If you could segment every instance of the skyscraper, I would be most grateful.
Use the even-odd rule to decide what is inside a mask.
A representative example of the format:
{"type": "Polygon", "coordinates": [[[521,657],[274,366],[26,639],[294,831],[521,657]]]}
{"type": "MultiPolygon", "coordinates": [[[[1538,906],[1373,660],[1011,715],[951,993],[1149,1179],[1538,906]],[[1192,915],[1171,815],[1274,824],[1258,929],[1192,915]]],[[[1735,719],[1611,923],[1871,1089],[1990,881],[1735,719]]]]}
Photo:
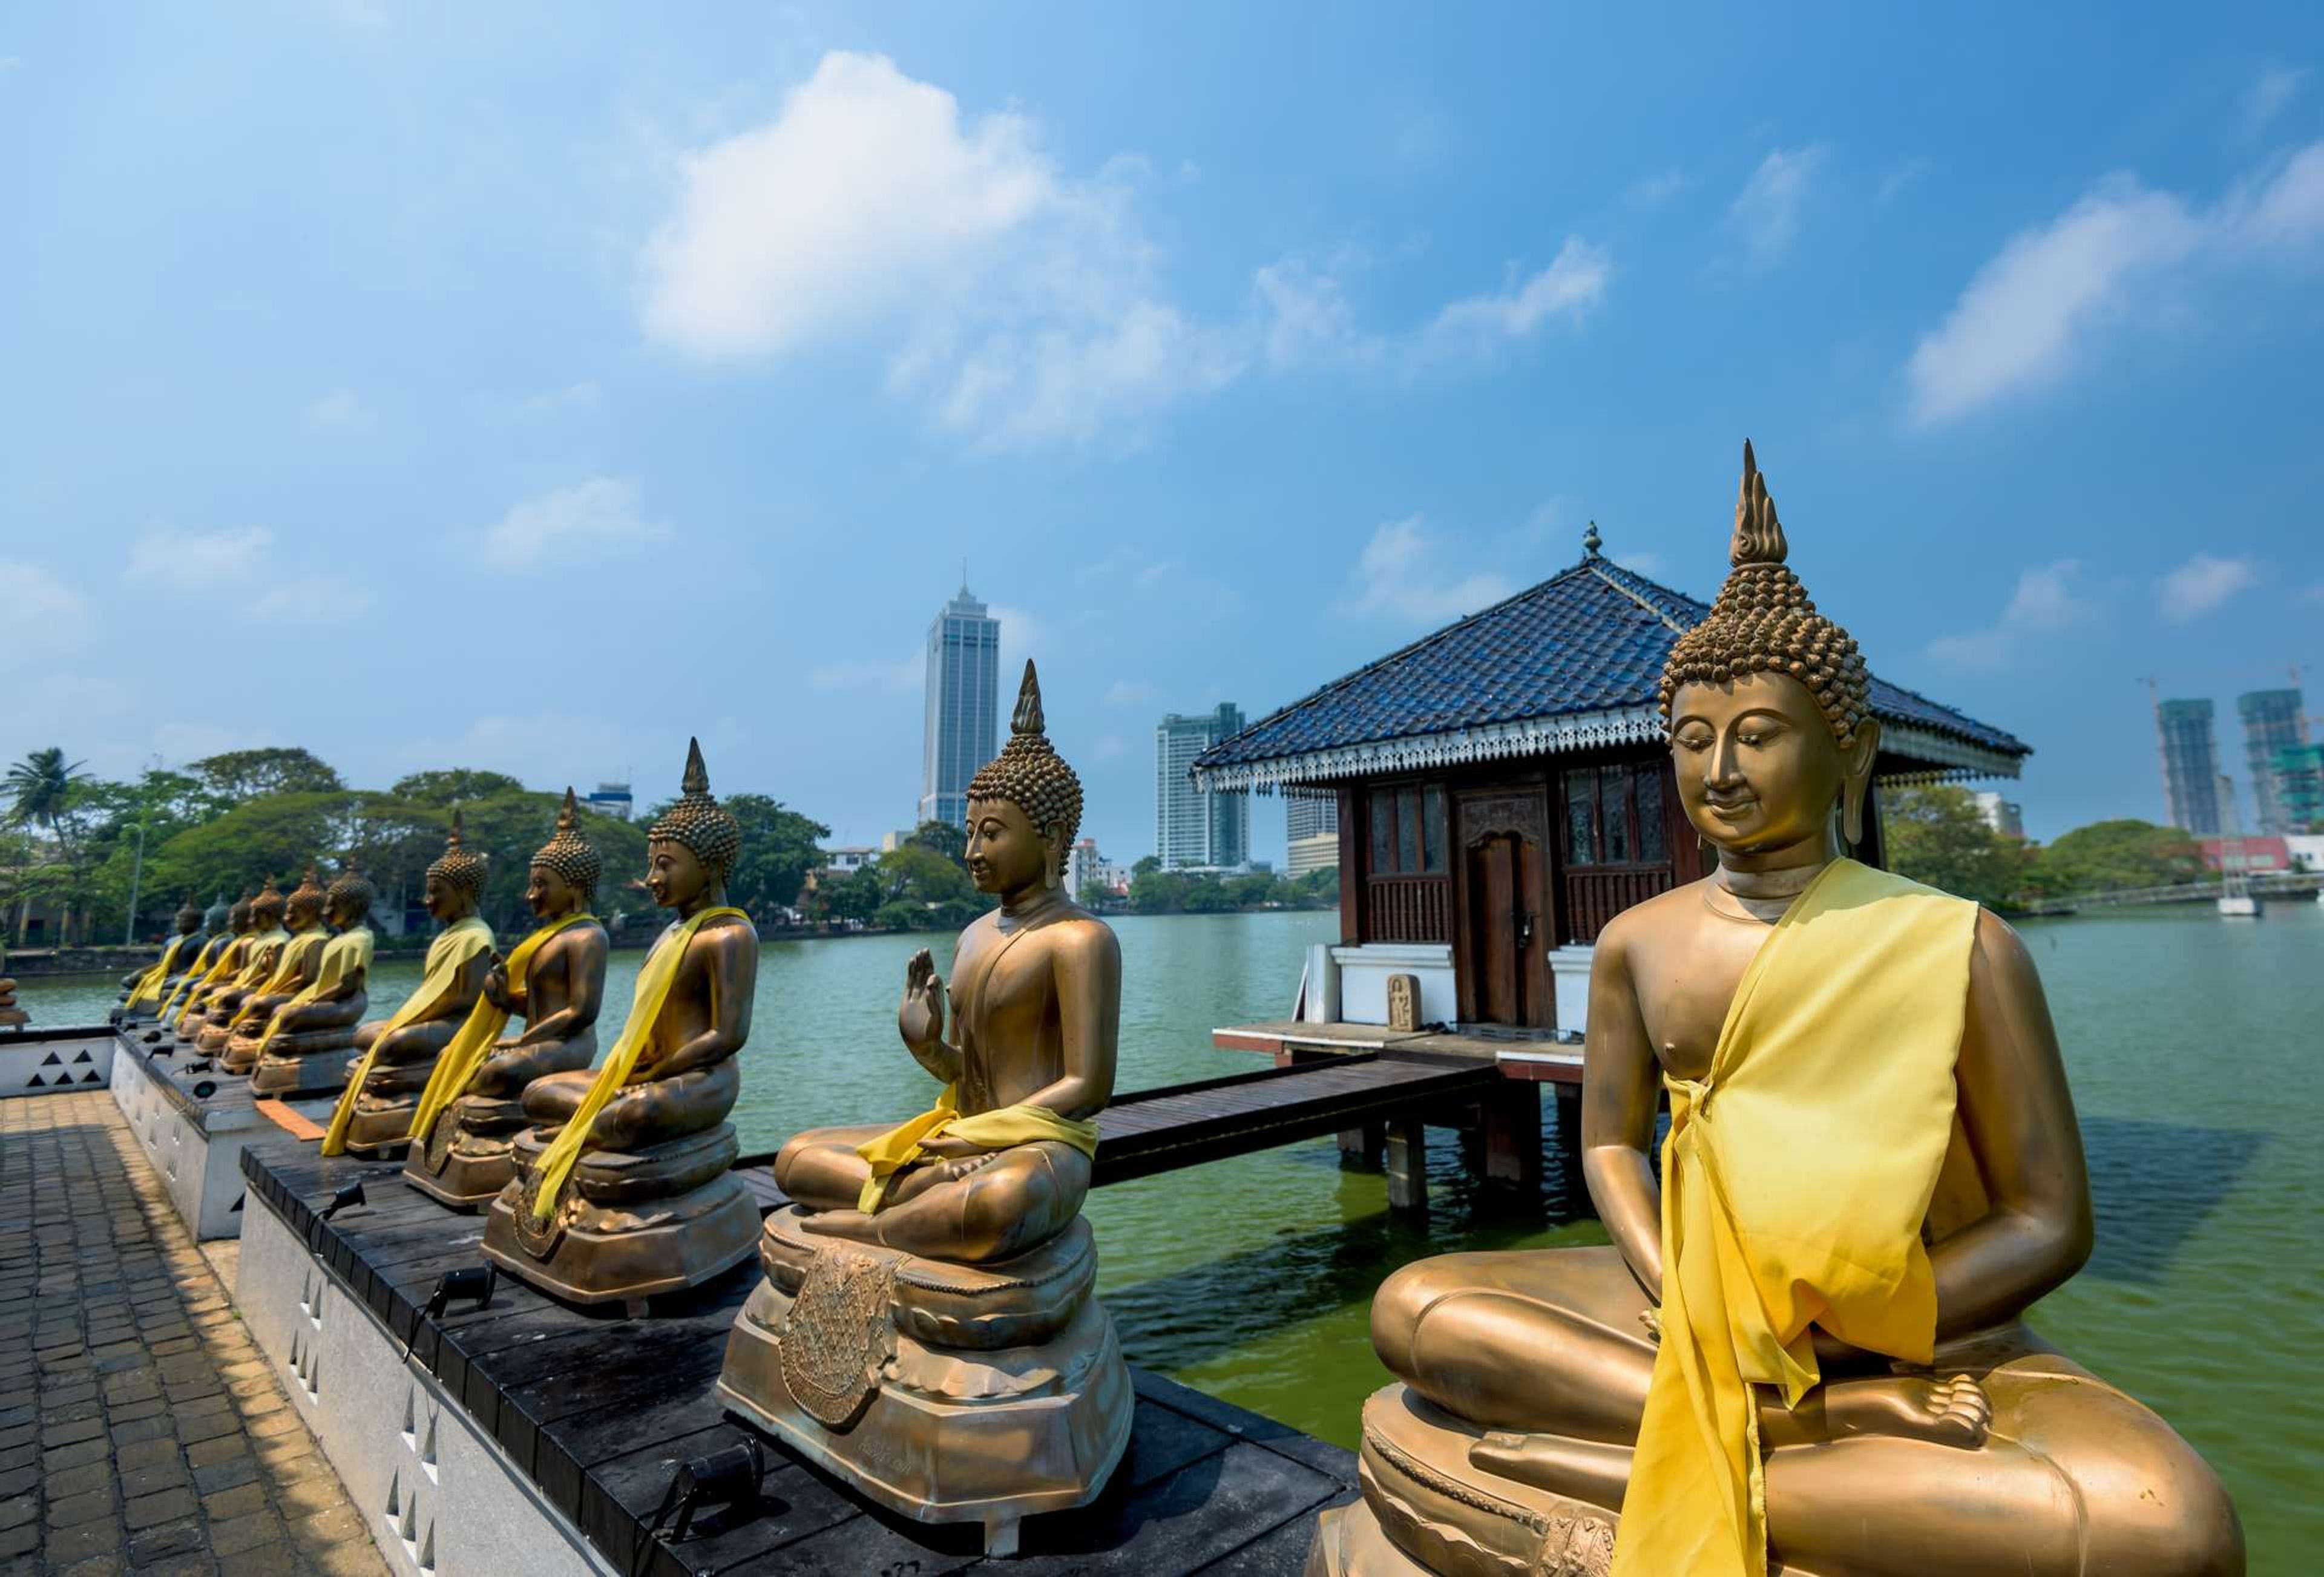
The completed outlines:
{"type": "Polygon", "coordinates": [[[1223,703],[1210,714],[1166,715],[1157,729],[1157,851],[1164,868],[1242,866],[1249,862],[1249,806],[1247,794],[1202,794],[1194,789],[1190,777],[1191,763],[1203,751],[1244,729],[1244,715],[1231,703],[1223,703]]]}
{"type": "Polygon", "coordinates": [[[2237,709],[2243,723],[2249,771],[2258,814],[2257,829],[2263,835],[2280,835],[2293,829],[2283,799],[2276,760],[2280,753],[2306,742],[2301,693],[2297,687],[2247,692],[2237,698],[2237,709]]]}
{"type": "Polygon", "coordinates": [[[1286,873],[1296,879],[1317,870],[1336,866],[1339,858],[1338,807],[1336,793],[1319,798],[1294,795],[1286,798],[1286,873]]]}
{"type": "Polygon", "coordinates": [[[965,790],[975,771],[998,753],[998,622],[964,585],[957,595],[937,613],[928,629],[923,786],[918,804],[918,819],[966,825],[965,790]]]}
{"type": "Polygon", "coordinates": [[[2172,825],[2198,836],[2219,836],[2222,826],[2213,702],[2206,698],[2162,700],[2156,708],[2166,791],[2166,813],[2172,825]]]}

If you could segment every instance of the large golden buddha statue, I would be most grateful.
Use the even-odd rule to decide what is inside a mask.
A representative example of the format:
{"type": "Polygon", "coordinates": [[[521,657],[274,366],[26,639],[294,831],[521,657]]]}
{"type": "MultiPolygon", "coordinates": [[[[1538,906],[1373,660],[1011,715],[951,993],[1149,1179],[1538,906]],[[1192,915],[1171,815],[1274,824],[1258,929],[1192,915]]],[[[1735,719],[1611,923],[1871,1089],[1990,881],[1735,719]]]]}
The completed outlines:
{"type": "Polygon", "coordinates": [[[334,934],[322,948],[313,977],[269,1013],[252,1047],[252,1091],[261,1096],[323,1095],[340,1090],[347,1080],[348,1052],[355,1048],[358,1024],[368,1005],[368,976],[376,940],[367,922],[376,890],[359,868],[351,865],[331,882],[325,895],[324,919],[334,934]]]}
{"type": "MultiPolygon", "coordinates": [[[[272,978],[291,937],[284,924],[287,899],[270,874],[252,904],[253,932],[242,956],[242,964],[235,976],[208,993],[199,1022],[193,1025],[190,1037],[193,1048],[212,1057],[223,1053],[231,1038],[235,1022],[244,1002],[272,978]]],[[[185,1045],[189,1036],[181,1022],[180,1045],[185,1045]]]]}
{"type": "Polygon", "coordinates": [[[2213,1472],[2160,1417],[2043,1344],[2022,1322],[2028,1306],[2074,1275],[2089,1252],[2093,1224],[2079,1132],[2042,986],[2016,935],[1978,907],[1845,858],[1834,825],[1857,843],[1880,740],[1856,641],[1818,612],[1788,568],[1782,529],[1747,445],[1729,578],[1709,617],[1675,644],[1660,690],[1680,797],[1718,870],[1618,916],[1596,944],[1587,1028],[1582,1140],[1587,1184],[1613,1247],[1452,1255],[1410,1264],[1385,1283],[1372,1306],[1373,1345],[1397,1379],[1363,1413],[1363,1502],[1326,1517],[1309,1570],[1349,1574],[1618,1572],[1623,1577],[2024,1573],[2028,1577],[2241,1573],[2240,1526],[2213,1472]],[[1650,1158],[1663,1095],[1672,1109],[1658,1179],[1650,1158]]]}
{"type": "Polygon", "coordinates": [[[161,956],[152,965],[129,973],[122,981],[123,995],[110,1016],[113,1022],[122,1024],[155,1014],[174,987],[183,980],[208,942],[204,925],[204,912],[189,892],[174,917],[174,930],[161,956]]]}
{"type": "Polygon", "coordinates": [[[407,1141],[411,1119],[436,1063],[481,994],[493,945],[493,931],[476,912],[486,877],[486,860],[466,847],[461,815],[455,807],[445,851],[424,872],[424,900],[429,913],[442,927],[426,952],[421,982],[390,1018],[359,1026],[353,1044],[358,1051],[321,1148],[326,1157],[349,1152],[368,1159],[397,1159],[407,1141]]]}
{"type": "Polygon", "coordinates": [[[288,896],[284,926],[290,936],[267,978],[243,1001],[229,1025],[229,1036],[218,1057],[218,1066],[226,1073],[248,1075],[256,1065],[260,1044],[276,1010],[296,998],[317,978],[323,951],[330,937],[325,927],[326,892],[317,882],[317,868],[309,863],[300,885],[288,896]]]}
{"type": "Polygon", "coordinates": [[[161,1004],[155,1025],[141,1036],[148,1044],[172,1043],[161,1052],[167,1056],[181,1038],[189,1043],[204,1013],[207,996],[237,973],[246,958],[250,937],[254,934],[254,905],[256,890],[249,889],[228,908],[224,924],[218,926],[185,975],[161,1004]]]}
{"type": "Polygon", "coordinates": [[[1120,958],[1111,930],[1074,903],[1061,884],[1083,805],[1079,780],[1046,739],[1038,679],[1028,661],[1008,746],[968,786],[967,862],[977,886],[1001,902],[961,934],[949,994],[926,950],[909,961],[898,1024],[907,1049],[944,1088],[933,1110],[902,1126],[809,1130],[782,1147],[776,1177],[796,1204],[768,1218],[760,1247],[766,1278],[737,1318],[718,1390],[728,1405],[879,1503],[923,1521],[982,1522],[989,1552],[1013,1551],[1023,1516],[1084,1504],[1101,1490],[1128,1442],[1132,1393],[1110,1317],[1093,1297],[1093,1238],[1080,1213],[1116,1067],[1120,958]]]}
{"type": "Polygon", "coordinates": [[[596,1052],[595,1023],[602,1006],[609,940],[590,908],[602,871],[601,857],[579,832],[576,797],[568,786],[552,838],[532,856],[525,898],[540,926],[486,974],[481,997],[432,1074],[413,1118],[404,1180],[444,1204],[472,1211],[488,1204],[514,1176],[512,1141],[528,1123],[521,1097],[536,1078],[588,1067],[596,1052]],[[502,1038],[512,1014],[526,1020],[521,1034],[502,1038]]]}
{"type": "Polygon", "coordinates": [[[741,1149],[728,1116],[741,1090],[738,1055],[750,1037],[760,942],[746,913],[726,904],[725,881],[742,844],[740,825],[712,796],[698,742],[691,742],[680,797],[649,829],[647,886],[657,904],[676,913],[641,967],[625,1025],[599,1069],[549,1073],[523,1087],[521,1106],[532,1125],[513,1141],[514,1176],[490,1208],[483,1250],[495,1264],[558,1296],[584,1304],[619,1302],[641,1314],[651,1297],[701,1284],[748,1259],[759,1223],[758,1207],[731,1168],[741,1149]]]}

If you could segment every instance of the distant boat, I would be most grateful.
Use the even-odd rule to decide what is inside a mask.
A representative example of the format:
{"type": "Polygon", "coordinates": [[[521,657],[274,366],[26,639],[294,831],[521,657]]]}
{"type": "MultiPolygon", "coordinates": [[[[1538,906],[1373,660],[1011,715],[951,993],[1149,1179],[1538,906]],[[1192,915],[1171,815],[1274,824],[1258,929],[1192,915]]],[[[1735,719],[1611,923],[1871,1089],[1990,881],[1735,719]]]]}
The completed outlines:
{"type": "Polygon", "coordinates": [[[2226,894],[2217,899],[2218,914],[2227,918],[2261,918],[2262,911],[2259,900],[2248,892],[2226,894]]]}

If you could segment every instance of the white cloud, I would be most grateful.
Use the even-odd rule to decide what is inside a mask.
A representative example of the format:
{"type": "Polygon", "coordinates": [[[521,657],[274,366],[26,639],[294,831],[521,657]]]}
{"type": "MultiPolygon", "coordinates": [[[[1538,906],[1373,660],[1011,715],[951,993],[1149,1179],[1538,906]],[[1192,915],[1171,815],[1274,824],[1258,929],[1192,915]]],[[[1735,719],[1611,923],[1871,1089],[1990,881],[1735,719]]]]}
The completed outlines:
{"type": "Polygon", "coordinates": [[[2258,584],[2255,563],[2247,557],[2221,558],[2200,551],[2162,578],[2159,588],[2161,612],[2172,622],[2186,622],[2217,610],[2235,595],[2258,584]]]}
{"type": "Polygon", "coordinates": [[[1383,340],[1359,328],[1343,281],[1343,273],[1365,260],[1351,250],[1320,269],[1301,258],[1287,257],[1256,270],[1252,284],[1259,314],[1261,351],[1269,368],[1279,371],[1299,366],[1377,360],[1386,349],[1383,340]]]}
{"type": "Polygon", "coordinates": [[[1351,572],[1351,612],[1407,624],[1447,622],[1499,601],[1514,589],[1502,575],[1489,570],[1462,575],[1448,567],[1453,546],[1416,514],[1377,526],[1351,572]]]}
{"type": "Polygon", "coordinates": [[[1625,200],[1634,206],[1649,208],[1658,207],[1683,191],[1692,184],[1692,178],[1683,170],[1673,168],[1641,179],[1632,183],[1625,194],[1625,200]]]}
{"type": "Polygon", "coordinates": [[[122,575],[126,579],[189,590],[212,589],[251,578],[263,568],[263,558],[273,539],[266,528],[256,527],[208,533],[188,533],[164,528],[148,529],[133,545],[122,575]]]}
{"type": "Polygon", "coordinates": [[[1905,368],[1910,420],[1925,429],[1955,420],[1997,401],[2052,387],[2091,360],[2105,331],[2155,317],[2169,289],[2197,267],[2221,273],[2264,260],[2282,263],[2305,257],[2324,236],[2324,142],[2301,149],[2260,178],[2241,183],[2212,208],[2197,211],[2177,195],[2149,190],[2126,175],[2109,176],[2058,217],[2016,234],[1974,275],[1943,321],[1919,340],[1905,368]]]}
{"type": "Polygon", "coordinates": [[[2301,89],[2308,74],[2306,69],[2271,65],[2264,69],[2246,94],[2245,106],[2249,122],[2255,126],[2271,120],[2301,89]]]}
{"type": "Polygon", "coordinates": [[[2083,588],[2082,566],[2079,559],[2067,558],[2021,570],[2009,603],[1995,624],[1968,632],[1937,638],[1930,643],[1929,653],[1934,659],[1966,669],[1996,670],[2010,661],[2024,636],[2057,632],[2080,621],[2090,610],[2089,597],[2083,588]]]}
{"type": "Polygon", "coordinates": [[[1766,267],[1779,261],[1788,253],[1797,235],[1800,213],[1814,173],[1827,153],[1821,145],[1814,145],[1791,150],[1773,149],[1763,158],[1730,207],[1730,217],[1742,232],[1748,257],[1755,266],[1766,267]]]}
{"type": "Polygon", "coordinates": [[[309,404],[305,412],[307,425],[318,430],[349,432],[364,430],[374,425],[373,414],[355,392],[341,390],[319,398],[309,404]]]}
{"type": "Polygon", "coordinates": [[[899,695],[919,688],[925,681],[927,669],[925,656],[918,655],[894,660],[870,659],[847,659],[816,665],[807,675],[811,685],[819,689],[844,691],[867,689],[899,695]]]}
{"type": "Polygon", "coordinates": [[[1877,194],[1877,201],[1885,206],[1925,177],[1934,167],[1929,159],[1917,157],[1907,161],[1894,170],[1884,178],[1877,194]]]}
{"type": "Polygon", "coordinates": [[[484,532],[483,546],[487,561],[503,567],[526,567],[548,558],[606,547],[622,547],[668,537],[668,525],[646,521],[638,512],[636,491],[632,484],[600,476],[521,503],[484,532]]]}
{"type": "Polygon", "coordinates": [[[89,609],[84,597],[41,565],[17,560],[0,558],[0,599],[4,599],[12,622],[24,630],[42,632],[44,640],[53,636],[70,637],[85,623],[89,609]]]}
{"type": "Polygon", "coordinates": [[[1607,252],[1575,236],[1569,236],[1550,265],[1520,281],[1513,276],[1499,292],[1471,297],[1445,306],[1430,328],[1430,338],[1439,346],[1478,345],[1530,337],[1553,318],[1573,323],[1603,300],[1613,266],[1607,252]]]}
{"type": "Polygon", "coordinates": [[[533,422],[549,420],[561,416],[595,411],[600,405],[603,391],[595,380],[580,380],[558,387],[525,393],[481,392],[472,398],[473,408],[484,417],[504,422],[533,422]]]}
{"type": "Polygon", "coordinates": [[[343,577],[327,574],[299,575],[254,586],[246,606],[257,617],[293,623],[325,624],[360,613],[369,606],[370,595],[343,577]]]}
{"type": "Polygon", "coordinates": [[[1116,706],[1140,706],[1148,705],[1157,699],[1159,693],[1154,686],[1144,681],[1120,679],[1111,684],[1105,693],[1104,699],[1107,705],[1116,706]]]}

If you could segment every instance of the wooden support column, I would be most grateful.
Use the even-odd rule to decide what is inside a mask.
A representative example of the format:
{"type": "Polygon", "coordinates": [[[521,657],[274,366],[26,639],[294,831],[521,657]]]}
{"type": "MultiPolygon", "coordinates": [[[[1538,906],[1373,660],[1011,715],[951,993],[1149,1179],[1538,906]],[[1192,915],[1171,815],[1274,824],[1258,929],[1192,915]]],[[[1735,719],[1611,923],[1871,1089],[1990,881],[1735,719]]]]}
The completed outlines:
{"type": "Polygon", "coordinates": [[[1555,1117],[1561,1177],[1567,1212],[1573,1215],[1594,1214],[1582,1167],[1582,1085],[1559,1082],[1552,1086],[1557,1098],[1555,1117]]]}
{"type": "Polygon", "coordinates": [[[1382,1123],[1371,1123],[1339,1131],[1337,1142],[1343,1168],[1351,1167],[1369,1171],[1379,1171],[1383,1165],[1386,1142],[1386,1128],[1382,1123]]]}
{"type": "Polygon", "coordinates": [[[1485,1177],[1494,1182],[1537,1185],[1541,1177],[1542,1116],[1539,1086],[1532,1082],[1506,1080],[1481,1100],[1485,1177]]]}
{"type": "Polygon", "coordinates": [[[1425,1127],[1417,1117],[1399,1117],[1388,1121],[1386,1152],[1389,1204],[1394,1210],[1425,1211],[1427,1204],[1425,1127]]]}

